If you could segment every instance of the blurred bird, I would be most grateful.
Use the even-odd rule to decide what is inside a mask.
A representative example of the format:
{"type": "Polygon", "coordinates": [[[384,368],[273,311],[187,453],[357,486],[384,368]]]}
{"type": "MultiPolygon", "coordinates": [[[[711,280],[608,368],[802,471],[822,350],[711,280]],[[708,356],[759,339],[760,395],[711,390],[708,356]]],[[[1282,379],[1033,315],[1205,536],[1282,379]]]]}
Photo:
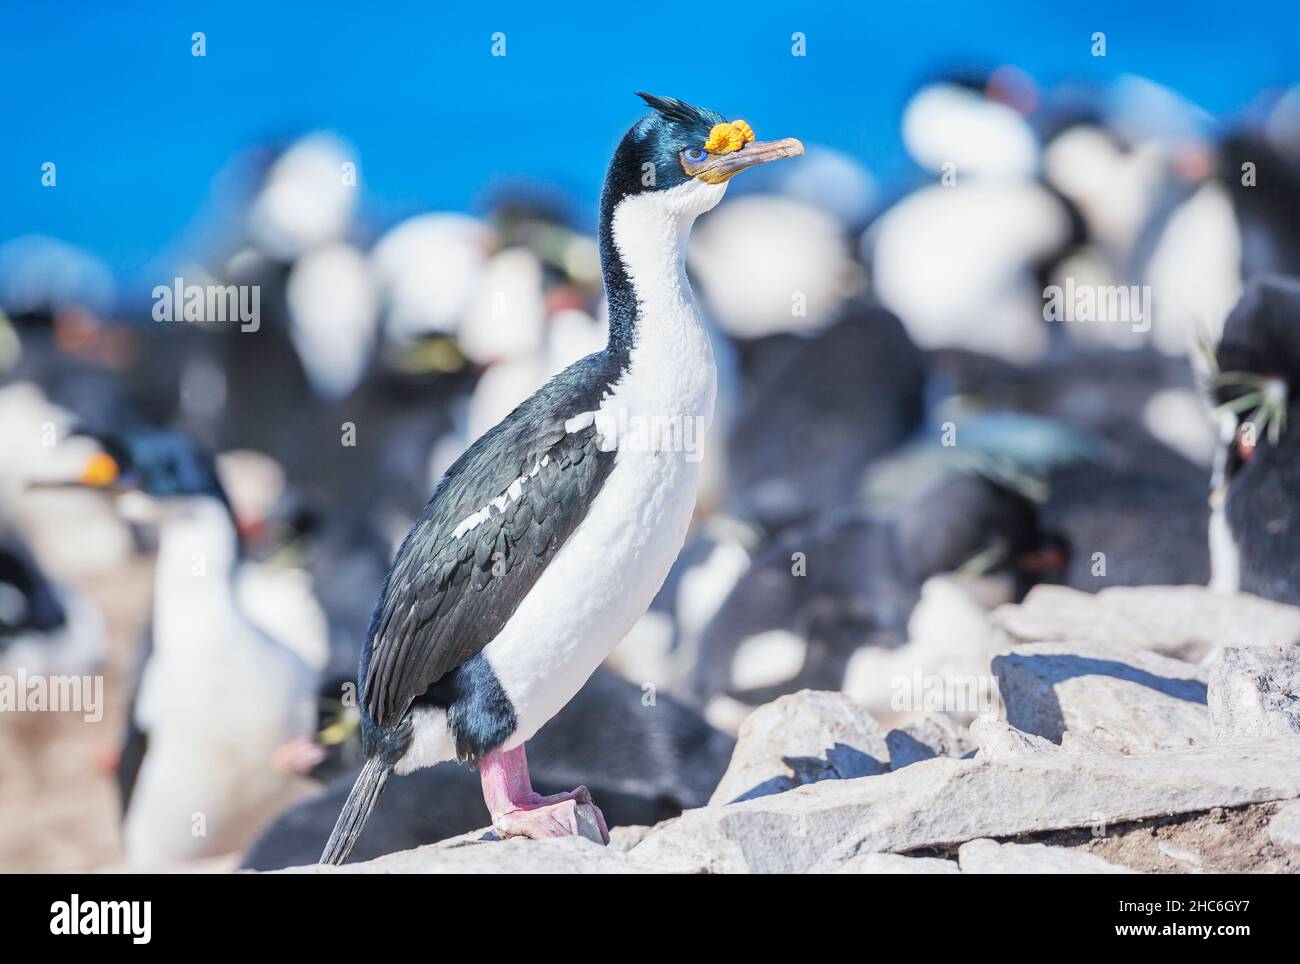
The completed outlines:
{"type": "Polygon", "coordinates": [[[934,448],[948,458],[990,463],[1016,479],[1039,503],[1040,522],[1068,547],[1068,565],[1059,581],[1090,593],[1108,586],[1203,584],[1209,575],[1208,554],[1202,536],[1208,515],[1204,495],[1213,434],[1205,405],[1194,394],[1195,383],[1184,361],[1170,359],[1153,350],[1076,351],[1026,368],[959,352],[938,353],[930,359],[940,382],[954,393],[939,409],[942,419],[952,421],[960,444],[950,449],[934,448]]]}
{"type": "Polygon", "coordinates": [[[465,215],[424,214],[399,223],[382,237],[371,252],[372,267],[385,307],[385,330],[388,337],[398,342],[414,341],[429,335],[455,335],[479,288],[491,245],[491,233],[486,225],[465,215]]]}
{"type": "MultiPolygon", "coordinates": [[[[976,473],[948,473],[910,496],[900,511],[885,514],[854,507],[834,511],[782,534],[757,555],[752,566],[736,584],[704,632],[692,687],[696,699],[706,707],[719,696],[751,708],[801,688],[841,690],[851,657],[861,646],[894,647],[906,642],[908,626],[926,580],[941,573],[961,572],[974,578],[996,577],[1001,601],[1019,598],[1035,582],[1052,578],[1066,566],[1062,545],[1040,528],[1035,505],[1022,494],[976,473]]],[[[728,721],[709,713],[718,726],[728,721]]]]}
{"type": "Polygon", "coordinates": [[[710,423],[716,387],[711,346],[693,304],[682,259],[694,219],[719,203],[732,176],[751,166],[803,153],[798,140],[757,142],[749,125],[672,99],[641,95],[653,110],[624,136],[610,165],[601,198],[599,244],[610,314],[608,346],[563,371],[480,439],[449,469],[403,544],[382,591],[359,666],[365,763],[322,855],[322,863],[345,861],[391,774],[458,758],[477,762],[493,825],[503,834],[539,837],[577,834],[577,803],[591,800],[586,788],[543,798],[530,785],[523,744],[568,701],[646,609],[681,547],[695,506],[699,465],[693,456],[710,423]],[[661,436],[664,421],[692,434],[675,440],[661,436]]]}
{"type": "Polygon", "coordinates": [[[734,338],[748,340],[779,332],[814,333],[834,321],[843,297],[854,289],[856,276],[863,272],[854,262],[843,230],[834,218],[812,206],[789,198],[759,195],[739,198],[703,222],[692,245],[689,267],[712,314],[723,331],[734,338]]]}
{"type": "Polygon", "coordinates": [[[313,764],[314,673],[293,651],[262,633],[241,611],[234,588],[240,538],[213,460],[185,436],[175,432],[151,431],[95,436],[102,447],[86,464],[80,484],[118,495],[119,510],[133,520],[159,526],[151,654],[144,664],[131,721],[141,742],[128,749],[140,766],[125,818],[125,851],[132,864],[182,860],[242,850],[267,820],[285,806],[315,789],[300,775],[313,764]]]}
{"type": "Polygon", "coordinates": [[[1150,230],[1156,235],[1143,278],[1161,295],[1156,301],[1155,342],[1163,351],[1180,356],[1194,350],[1197,339],[1215,341],[1221,336],[1225,319],[1242,294],[1244,281],[1262,273],[1300,275],[1300,158],[1294,145],[1276,142],[1254,128],[1244,127],[1203,148],[1191,164],[1184,161],[1188,198],[1168,212],[1167,219],[1150,230]]]}
{"type": "Polygon", "coordinates": [[[1211,499],[1210,546],[1214,587],[1224,591],[1245,591],[1286,603],[1300,604],[1300,506],[1295,495],[1300,484],[1300,433],[1296,427],[1300,412],[1300,279],[1267,275],[1252,280],[1226,321],[1223,335],[1215,351],[1211,388],[1222,419],[1221,446],[1216,460],[1211,499]]]}
{"type": "Polygon", "coordinates": [[[0,528],[0,662],[12,667],[22,667],[28,674],[81,673],[98,666],[102,660],[105,631],[102,616],[90,601],[72,588],[55,585],[42,570],[17,532],[0,528]]]}
{"type": "Polygon", "coordinates": [[[735,492],[733,514],[757,523],[769,533],[851,500],[867,463],[907,439],[922,423],[926,371],[923,358],[896,317],[876,305],[853,302],[839,310],[835,324],[812,337],[796,341],[786,358],[762,374],[755,373],[753,399],[740,415],[729,442],[729,481],[735,492]]]}
{"type": "Polygon", "coordinates": [[[633,681],[655,685],[659,690],[676,692],[686,681],[698,657],[699,638],[734,585],[750,565],[751,555],[764,535],[756,527],[728,516],[715,514],[707,517],[686,543],[649,608],[605,663],[633,681]]]}
{"type": "Polygon", "coordinates": [[[1001,96],[998,84],[964,78],[943,78],[920,89],[904,110],[903,139],[915,162],[940,179],[902,198],[862,235],[862,255],[870,264],[874,295],[900,317],[914,341],[923,348],[964,347],[1023,362],[1046,351],[1049,332],[1042,320],[1041,267],[1062,257],[1077,240],[1078,226],[1068,203],[1038,180],[1040,145],[1026,119],[1001,96]]]}

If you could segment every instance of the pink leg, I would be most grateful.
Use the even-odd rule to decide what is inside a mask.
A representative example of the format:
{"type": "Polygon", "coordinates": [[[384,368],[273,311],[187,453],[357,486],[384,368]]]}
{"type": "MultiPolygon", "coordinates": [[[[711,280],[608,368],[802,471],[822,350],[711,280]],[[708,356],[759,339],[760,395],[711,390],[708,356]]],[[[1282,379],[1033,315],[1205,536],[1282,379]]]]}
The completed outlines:
{"type": "MultiPolygon", "coordinates": [[[[577,808],[578,804],[593,804],[589,791],[581,786],[570,792],[543,797],[532,790],[524,747],[520,746],[512,751],[494,750],[484,756],[479,765],[484,798],[492,818],[493,827],[504,836],[524,836],[535,839],[578,835],[577,808]]],[[[608,844],[608,832],[602,813],[593,805],[604,842],[608,844]]]]}

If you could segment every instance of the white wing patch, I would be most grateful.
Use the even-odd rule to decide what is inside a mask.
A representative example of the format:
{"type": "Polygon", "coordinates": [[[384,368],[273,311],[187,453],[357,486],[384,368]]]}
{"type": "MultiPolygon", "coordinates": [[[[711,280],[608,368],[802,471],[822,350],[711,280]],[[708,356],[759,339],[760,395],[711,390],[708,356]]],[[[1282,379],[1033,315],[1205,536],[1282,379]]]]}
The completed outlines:
{"type": "Polygon", "coordinates": [[[549,454],[534,464],[530,471],[514,480],[503,494],[490,500],[488,504],[465,518],[453,531],[453,538],[459,540],[466,534],[491,518],[493,508],[502,515],[509,504],[519,499],[522,495],[524,485],[550,463],[549,454]]]}
{"type": "Polygon", "coordinates": [[[581,413],[567,420],[564,425],[566,433],[571,434],[582,430],[588,427],[594,423],[597,414],[594,410],[581,413]]]}
{"type": "Polygon", "coordinates": [[[564,425],[566,433],[571,434],[586,429],[594,424],[596,428],[596,441],[598,451],[607,453],[617,450],[619,435],[619,416],[616,412],[608,411],[601,409],[581,413],[567,420],[564,425]]]}

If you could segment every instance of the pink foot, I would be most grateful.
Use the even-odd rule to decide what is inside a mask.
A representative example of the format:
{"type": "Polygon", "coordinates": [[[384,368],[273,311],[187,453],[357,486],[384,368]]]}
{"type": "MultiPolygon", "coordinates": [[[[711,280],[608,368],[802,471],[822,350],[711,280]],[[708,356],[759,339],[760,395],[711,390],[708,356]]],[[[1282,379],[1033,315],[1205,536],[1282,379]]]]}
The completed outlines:
{"type": "Polygon", "coordinates": [[[594,804],[587,788],[582,786],[565,793],[544,796],[532,791],[523,745],[511,751],[495,750],[486,755],[480,763],[480,769],[485,801],[491,814],[494,829],[504,836],[525,836],[532,840],[581,835],[578,806],[591,805],[603,844],[609,843],[608,828],[602,813],[594,804]]]}
{"type": "Polygon", "coordinates": [[[532,839],[544,839],[579,835],[577,804],[571,800],[553,804],[509,811],[494,817],[493,828],[504,837],[523,836],[532,839]]]}

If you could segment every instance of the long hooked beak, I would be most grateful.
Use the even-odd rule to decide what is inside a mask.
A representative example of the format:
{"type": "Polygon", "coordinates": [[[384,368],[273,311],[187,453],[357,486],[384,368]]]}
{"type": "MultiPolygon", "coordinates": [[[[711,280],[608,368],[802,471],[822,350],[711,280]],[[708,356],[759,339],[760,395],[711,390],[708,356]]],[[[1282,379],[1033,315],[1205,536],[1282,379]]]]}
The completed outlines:
{"type": "Polygon", "coordinates": [[[804,147],[798,139],[786,138],[778,141],[753,141],[738,151],[720,155],[710,155],[698,163],[693,163],[686,158],[684,152],[680,157],[684,172],[708,183],[723,183],[743,170],[773,161],[804,154],[804,147]]]}

